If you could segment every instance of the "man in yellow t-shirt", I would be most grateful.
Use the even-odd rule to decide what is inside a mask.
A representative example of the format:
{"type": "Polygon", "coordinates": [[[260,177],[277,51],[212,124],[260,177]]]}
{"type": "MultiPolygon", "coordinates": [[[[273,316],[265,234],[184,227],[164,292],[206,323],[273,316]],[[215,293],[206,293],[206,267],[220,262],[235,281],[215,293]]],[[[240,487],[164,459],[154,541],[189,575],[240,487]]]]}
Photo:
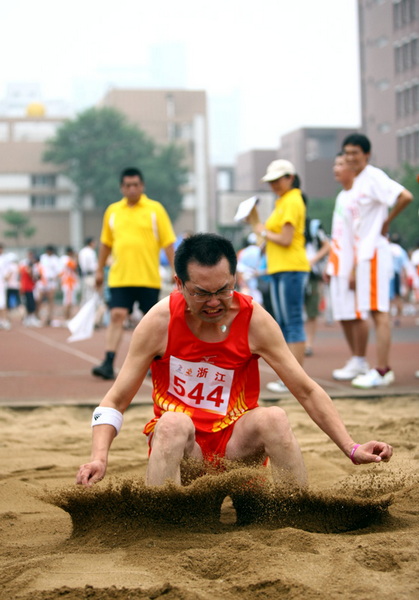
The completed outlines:
{"type": "Polygon", "coordinates": [[[134,303],[138,302],[141,310],[144,314],[158,301],[161,284],[159,265],[160,250],[163,248],[173,270],[175,233],[168,215],[162,204],[147,197],[144,192],[144,179],[140,170],[133,168],[126,168],[120,176],[121,191],[124,196],[120,201],[109,205],[104,214],[96,276],[96,286],[101,288],[104,278],[104,269],[108,258],[112,253],[112,263],[110,268],[108,281],[110,298],[110,322],[106,332],[105,358],[102,364],[92,369],[92,374],[105,379],[114,379],[113,365],[116,352],[122,339],[124,321],[133,308],[134,303]]]}

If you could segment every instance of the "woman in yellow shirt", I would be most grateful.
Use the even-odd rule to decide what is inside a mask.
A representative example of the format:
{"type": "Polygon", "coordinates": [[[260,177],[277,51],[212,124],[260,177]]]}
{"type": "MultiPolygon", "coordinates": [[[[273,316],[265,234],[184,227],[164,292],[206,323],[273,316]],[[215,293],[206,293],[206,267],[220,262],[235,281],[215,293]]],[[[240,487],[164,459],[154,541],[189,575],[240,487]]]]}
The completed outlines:
{"type": "MultiPolygon", "coordinates": [[[[291,351],[299,363],[303,364],[305,344],[305,336],[303,315],[304,299],[304,290],[310,267],[305,248],[305,235],[306,208],[300,189],[295,187],[296,170],[292,163],[286,160],[281,159],[273,161],[261,181],[268,182],[277,196],[274,210],[264,225],[259,223],[254,230],[266,239],[267,272],[271,277],[271,296],[275,318],[280,326],[291,351]]],[[[286,392],[288,388],[280,381],[268,383],[268,389],[275,392],[286,392]]]]}

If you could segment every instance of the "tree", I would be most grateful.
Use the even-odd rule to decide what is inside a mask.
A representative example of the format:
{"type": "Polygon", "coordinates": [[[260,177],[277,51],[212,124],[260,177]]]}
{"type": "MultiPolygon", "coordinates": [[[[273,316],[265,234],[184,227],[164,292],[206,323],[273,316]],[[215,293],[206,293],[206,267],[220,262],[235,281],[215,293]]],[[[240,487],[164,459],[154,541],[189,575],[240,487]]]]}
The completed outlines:
{"type": "Polygon", "coordinates": [[[419,240],[419,230],[418,207],[417,199],[419,188],[417,179],[418,167],[405,163],[401,169],[394,173],[389,173],[390,176],[397,181],[413,194],[414,199],[396,218],[390,225],[390,233],[399,233],[402,246],[407,250],[414,248],[419,240]]]}
{"type": "MultiPolygon", "coordinates": [[[[324,231],[330,234],[331,230],[331,225],[333,213],[335,202],[335,198],[309,198],[307,205],[307,216],[310,218],[315,218],[320,219],[323,227],[324,231]]],[[[337,188],[337,193],[339,192],[339,188],[337,188]]]]}
{"type": "Polygon", "coordinates": [[[92,196],[97,207],[105,207],[120,198],[119,181],[120,172],[128,166],[139,167],[144,174],[147,194],[164,205],[172,220],[176,219],[181,210],[182,195],[180,189],[186,180],[186,170],[183,164],[183,153],[181,149],[172,145],[159,146],[145,133],[127,120],[123,114],[113,108],[89,108],[75,119],[65,122],[59,129],[55,137],[49,140],[43,159],[61,167],[63,172],[78,188],[78,206],[85,196],[92,196]]]}
{"type": "Polygon", "coordinates": [[[36,228],[30,225],[30,218],[21,212],[10,209],[0,216],[10,228],[4,231],[4,236],[10,238],[14,238],[18,247],[22,236],[27,238],[31,237],[36,233],[36,228]]]}

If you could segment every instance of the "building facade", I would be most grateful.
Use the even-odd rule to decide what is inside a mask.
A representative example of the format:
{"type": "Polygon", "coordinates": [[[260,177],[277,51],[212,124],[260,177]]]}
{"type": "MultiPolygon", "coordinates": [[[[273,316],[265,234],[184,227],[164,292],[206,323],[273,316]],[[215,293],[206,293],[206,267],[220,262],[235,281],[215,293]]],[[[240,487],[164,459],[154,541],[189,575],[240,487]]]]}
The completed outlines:
{"type": "MultiPolygon", "coordinates": [[[[22,245],[40,248],[52,243],[60,248],[71,245],[78,249],[86,236],[99,237],[103,211],[94,208],[92,199],[85,198],[82,212],[76,209],[76,190],[70,181],[60,173],[59,168],[42,160],[47,140],[55,135],[59,127],[70,115],[51,117],[48,109],[38,100],[39,94],[37,89],[25,86],[21,89],[13,88],[7,98],[0,103],[0,108],[4,116],[0,116],[0,214],[10,209],[24,212],[36,232],[31,238],[19,240],[22,245]]],[[[114,107],[143,130],[158,144],[175,143],[183,148],[188,175],[188,182],[183,190],[183,211],[175,225],[178,232],[186,230],[207,231],[214,227],[216,207],[209,202],[207,110],[205,92],[178,90],[137,90],[111,90],[98,105],[114,107]]],[[[0,218],[0,238],[5,239],[5,234],[10,228],[4,220],[0,218]]],[[[12,237],[9,245],[15,245],[12,237]]]]}
{"type": "Polygon", "coordinates": [[[316,128],[312,127],[297,129],[282,136],[280,141],[279,156],[292,162],[301,180],[302,188],[309,198],[329,198],[336,195],[338,187],[334,179],[332,170],[335,157],[341,150],[343,140],[349,134],[355,132],[354,128],[316,128]]]}
{"type": "Polygon", "coordinates": [[[242,153],[237,156],[235,168],[235,189],[238,191],[257,191],[263,192],[270,191],[269,185],[260,180],[266,172],[266,169],[270,162],[278,158],[278,151],[271,149],[257,149],[242,153]]]}
{"type": "Polygon", "coordinates": [[[362,129],[372,142],[372,162],[382,168],[397,169],[405,163],[419,166],[419,0],[358,0],[361,73],[362,129]]]}
{"type": "MultiPolygon", "coordinates": [[[[72,214],[74,204],[75,190],[73,184],[61,174],[56,166],[43,162],[46,140],[54,136],[57,130],[64,121],[66,117],[46,117],[43,105],[39,103],[33,103],[28,106],[26,116],[0,117],[0,214],[10,210],[23,212],[28,218],[35,232],[30,238],[19,240],[20,244],[40,248],[49,243],[61,247],[71,244],[77,246],[81,243],[84,232],[78,232],[72,214]]],[[[0,235],[4,240],[5,234],[10,228],[4,219],[0,219],[0,235]]],[[[10,244],[16,243],[11,237],[10,244]]]]}
{"type": "Polygon", "coordinates": [[[188,171],[188,181],[183,190],[183,211],[176,224],[176,230],[208,231],[213,228],[215,220],[214,210],[209,200],[209,172],[207,106],[206,92],[198,90],[164,89],[111,89],[99,103],[99,106],[112,107],[124,114],[130,122],[134,123],[154,140],[158,144],[166,145],[172,143],[182,148],[185,156],[185,164],[188,171]]]}

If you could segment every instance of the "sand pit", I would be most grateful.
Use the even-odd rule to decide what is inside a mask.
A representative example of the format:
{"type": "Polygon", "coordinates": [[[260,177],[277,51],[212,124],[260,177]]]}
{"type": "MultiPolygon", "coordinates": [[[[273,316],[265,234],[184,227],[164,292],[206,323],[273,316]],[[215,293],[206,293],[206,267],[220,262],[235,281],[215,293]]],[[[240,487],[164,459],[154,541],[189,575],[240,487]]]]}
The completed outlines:
{"type": "Polygon", "coordinates": [[[290,599],[415,599],[419,597],[419,399],[398,397],[378,400],[340,400],[335,402],[355,440],[384,439],[395,446],[395,456],[389,464],[354,467],[315,425],[293,399],[280,401],[291,421],[306,460],[310,483],[308,492],[293,494],[272,485],[266,470],[228,467],[222,474],[211,473],[192,481],[181,490],[171,485],[161,489],[147,489],[143,482],[147,460],[147,446],[141,428],[151,414],[151,407],[132,407],[126,414],[123,430],[113,445],[107,478],[90,491],[73,485],[77,466],[88,459],[90,448],[90,408],[54,407],[25,410],[0,409],[1,438],[0,521],[0,598],[34,600],[89,600],[165,598],[169,600],[290,599]]]}

